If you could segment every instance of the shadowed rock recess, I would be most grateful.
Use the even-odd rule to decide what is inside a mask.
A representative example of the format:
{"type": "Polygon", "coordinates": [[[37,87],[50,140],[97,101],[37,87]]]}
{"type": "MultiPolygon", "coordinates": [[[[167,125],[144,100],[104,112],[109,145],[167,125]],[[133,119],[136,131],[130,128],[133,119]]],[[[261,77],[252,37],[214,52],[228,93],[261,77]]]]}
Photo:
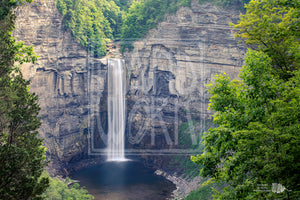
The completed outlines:
{"type": "MultiPolygon", "coordinates": [[[[244,54],[246,49],[234,39],[233,29],[227,23],[238,21],[239,11],[221,9],[208,4],[199,5],[195,0],[190,8],[180,8],[175,15],[169,16],[144,38],[134,43],[134,48],[132,52],[126,52],[122,55],[127,69],[127,101],[126,146],[129,155],[136,155],[146,158],[151,165],[163,167],[165,161],[153,155],[160,153],[177,152],[182,146],[179,141],[180,131],[180,125],[185,122],[195,122],[202,124],[211,118],[212,113],[207,110],[209,98],[205,85],[211,81],[215,74],[226,72],[231,77],[237,77],[239,70],[243,63],[244,54]]],[[[61,17],[56,8],[54,0],[35,0],[34,2],[18,10],[17,28],[14,34],[18,39],[34,45],[39,58],[38,62],[34,65],[24,65],[22,70],[25,77],[32,80],[31,91],[39,95],[39,101],[41,108],[42,125],[40,129],[40,135],[44,140],[45,145],[48,149],[48,158],[52,160],[51,166],[74,167],[73,163],[89,158],[102,152],[106,145],[107,121],[107,58],[121,56],[111,52],[107,57],[100,59],[95,59],[71,37],[70,31],[65,29],[61,17]]]]}

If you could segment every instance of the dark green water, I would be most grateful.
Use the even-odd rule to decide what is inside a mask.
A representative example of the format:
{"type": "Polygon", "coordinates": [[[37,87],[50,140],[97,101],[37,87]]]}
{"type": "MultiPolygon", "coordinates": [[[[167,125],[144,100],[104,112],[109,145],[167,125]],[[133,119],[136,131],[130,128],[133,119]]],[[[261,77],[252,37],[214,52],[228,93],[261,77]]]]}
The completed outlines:
{"type": "Polygon", "coordinates": [[[80,181],[80,185],[85,186],[90,193],[95,196],[95,200],[162,200],[166,199],[170,196],[172,191],[176,188],[174,184],[162,177],[154,174],[154,170],[144,167],[142,163],[134,161],[130,161],[126,162],[107,162],[100,165],[89,168],[84,169],[76,172],[70,176],[73,179],[80,181]]]}

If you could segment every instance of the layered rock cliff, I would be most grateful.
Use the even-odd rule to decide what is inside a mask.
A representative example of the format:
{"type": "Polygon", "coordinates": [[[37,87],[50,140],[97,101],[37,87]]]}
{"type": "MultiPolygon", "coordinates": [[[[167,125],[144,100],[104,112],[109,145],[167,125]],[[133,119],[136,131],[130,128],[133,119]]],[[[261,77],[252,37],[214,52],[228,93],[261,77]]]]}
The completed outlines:
{"type": "MultiPolygon", "coordinates": [[[[163,161],[150,156],[161,154],[175,154],[185,152],[180,141],[180,125],[185,122],[198,125],[194,127],[196,133],[205,128],[205,121],[210,119],[212,113],[207,110],[209,96],[205,89],[205,84],[209,83],[215,74],[226,72],[232,77],[236,77],[242,64],[245,48],[237,43],[233,36],[233,30],[227,24],[238,20],[238,11],[217,8],[209,4],[199,5],[195,0],[190,8],[180,8],[176,14],[169,17],[148,34],[145,38],[134,43],[134,50],[123,55],[126,64],[128,85],[127,94],[127,114],[126,133],[128,154],[141,156],[151,160],[153,164],[162,165],[163,161]]],[[[91,155],[103,155],[105,146],[105,134],[107,130],[107,58],[99,59],[92,58],[85,49],[72,39],[70,32],[64,28],[61,17],[56,9],[54,0],[36,0],[32,3],[18,10],[16,37],[28,44],[33,44],[37,53],[40,57],[36,65],[25,65],[22,70],[25,77],[32,80],[31,91],[38,94],[41,107],[40,115],[43,123],[40,129],[40,134],[48,148],[48,157],[55,163],[63,163],[67,164],[87,158],[91,155]]],[[[113,52],[110,57],[115,56],[113,52]]]]}
{"type": "Polygon", "coordinates": [[[189,144],[199,143],[202,131],[207,129],[211,120],[212,112],[208,111],[209,95],[206,90],[206,84],[210,83],[215,74],[226,72],[231,77],[237,77],[239,70],[243,63],[245,48],[234,39],[233,29],[229,26],[229,22],[236,22],[239,16],[237,10],[226,10],[215,7],[210,4],[199,5],[197,1],[193,1],[191,8],[180,8],[175,15],[170,16],[155,29],[150,31],[147,37],[134,43],[134,51],[123,54],[129,71],[128,111],[127,133],[130,141],[129,146],[136,149],[147,149],[147,151],[140,151],[141,156],[151,160],[152,164],[161,166],[165,160],[154,156],[158,154],[185,154],[187,140],[183,141],[187,133],[180,130],[181,123],[189,123],[190,129],[189,144]],[[185,150],[181,149],[185,145],[185,150]]]}
{"type": "Polygon", "coordinates": [[[105,87],[106,71],[106,64],[100,60],[91,58],[85,48],[79,45],[72,37],[69,31],[64,28],[61,16],[57,10],[55,5],[54,0],[36,0],[29,5],[24,6],[17,10],[17,28],[14,34],[19,40],[25,41],[26,44],[33,44],[36,52],[39,56],[38,62],[34,65],[24,65],[22,71],[25,78],[31,79],[31,91],[39,95],[39,103],[41,107],[40,115],[42,120],[42,124],[39,131],[40,135],[44,140],[45,145],[48,149],[47,154],[52,163],[60,163],[56,167],[87,157],[88,151],[88,125],[95,114],[99,114],[99,107],[100,99],[105,87]]]}

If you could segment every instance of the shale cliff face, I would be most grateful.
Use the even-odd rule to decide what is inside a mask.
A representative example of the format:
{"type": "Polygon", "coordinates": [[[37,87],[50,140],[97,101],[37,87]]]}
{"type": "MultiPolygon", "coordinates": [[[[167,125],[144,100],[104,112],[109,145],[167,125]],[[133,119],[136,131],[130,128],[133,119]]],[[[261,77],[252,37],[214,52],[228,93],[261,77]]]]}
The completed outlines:
{"type": "Polygon", "coordinates": [[[134,50],[124,54],[129,77],[128,106],[128,113],[127,132],[129,140],[129,147],[137,149],[147,149],[147,151],[140,151],[141,155],[161,166],[163,160],[156,157],[148,157],[152,155],[184,153],[182,146],[186,149],[187,145],[199,143],[200,133],[209,128],[212,114],[208,109],[209,95],[206,90],[206,85],[211,81],[215,74],[226,72],[230,77],[237,77],[240,68],[243,64],[243,60],[245,49],[234,37],[233,29],[227,24],[238,21],[239,11],[227,10],[215,7],[210,4],[199,5],[197,1],[193,1],[191,8],[180,8],[175,15],[170,16],[155,29],[151,31],[145,38],[134,43],[134,50]],[[190,123],[190,130],[184,132],[180,130],[181,123],[190,123]]]}
{"type": "Polygon", "coordinates": [[[63,164],[82,159],[87,156],[88,148],[88,127],[89,121],[95,114],[99,114],[99,107],[100,99],[105,87],[106,71],[106,64],[99,60],[90,58],[88,53],[77,42],[73,40],[69,31],[64,28],[61,16],[57,10],[53,0],[35,0],[34,2],[17,10],[17,28],[14,34],[19,40],[25,41],[26,44],[33,44],[36,52],[39,56],[38,62],[34,65],[25,65],[22,70],[24,77],[31,79],[31,91],[38,94],[41,108],[40,115],[42,119],[42,125],[39,132],[48,150],[48,158],[55,163],[63,164]]]}
{"type": "MultiPolygon", "coordinates": [[[[238,11],[217,8],[209,4],[199,5],[194,1],[191,8],[181,8],[175,15],[170,16],[155,29],[150,31],[147,37],[134,43],[134,50],[123,54],[127,70],[127,116],[126,133],[128,153],[132,155],[146,156],[160,154],[171,154],[181,152],[180,125],[185,122],[192,124],[198,124],[194,131],[201,131],[212,113],[207,110],[209,96],[205,89],[205,84],[209,83],[215,74],[226,72],[232,77],[236,77],[243,62],[245,48],[238,44],[234,38],[232,28],[227,24],[238,20],[238,11]]],[[[53,0],[36,0],[32,3],[18,10],[16,37],[28,44],[33,44],[39,57],[37,64],[24,66],[22,70],[25,77],[32,79],[31,91],[38,94],[41,107],[40,115],[43,121],[40,132],[48,149],[48,157],[55,163],[71,163],[86,158],[90,155],[98,155],[103,154],[107,129],[107,59],[93,59],[77,42],[73,40],[69,31],[64,28],[61,17],[57,10],[53,0]]]]}

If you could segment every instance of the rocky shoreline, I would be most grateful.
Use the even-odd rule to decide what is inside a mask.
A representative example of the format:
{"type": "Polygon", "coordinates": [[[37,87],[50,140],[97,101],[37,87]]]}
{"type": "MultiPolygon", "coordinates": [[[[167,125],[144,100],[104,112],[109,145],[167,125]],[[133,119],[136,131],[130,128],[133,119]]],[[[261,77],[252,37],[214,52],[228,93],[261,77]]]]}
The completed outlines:
{"type": "Polygon", "coordinates": [[[191,191],[195,190],[199,187],[200,187],[203,181],[203,177],[197,176],[193,178],[184,178],[181,176],[177,176],[177,174],[170,174],[167,172],[160,169],[155,171],[155,174],[158,175],[162,176],[176,185],[176,190],[173,191],[171,197],[167,200],[171,200],[175,199],[178,200],[183,199],[188,196],[191,191]]]}

